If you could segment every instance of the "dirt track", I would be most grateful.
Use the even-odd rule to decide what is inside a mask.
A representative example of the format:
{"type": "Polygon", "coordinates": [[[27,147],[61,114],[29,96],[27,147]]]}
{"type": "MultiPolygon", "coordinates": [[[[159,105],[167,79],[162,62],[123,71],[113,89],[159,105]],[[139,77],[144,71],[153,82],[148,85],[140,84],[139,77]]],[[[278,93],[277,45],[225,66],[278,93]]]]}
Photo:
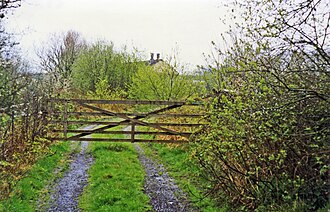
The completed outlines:
{"type": "MultiPolygon", "coordinates": [[[[48,211],[61,211],[65,212],[72,211],[79,211],[78,206],[78,199],[82,192],[84,188],[87,184],[88,176],[87,172],[91,165],[92,165],[93,159],[90,155],[85,152],[88,146],[88,142],[83,141],[81,144],[81,151],[72,156],[71,161],[72,159],[69,170],[64,174],[64,177],[59,180],[56,184],[54,191],[51,195],[50,200],[50,206],[48,211]]],[[[82,129],[91,129],[95,126],[88,126],[82,129]]]]}
{"type": "Polygon", "coordinates": [[[149,158],[144,154],[144,152],[139,145],[135,143],[134,146],[139,154],[139,159],[144,167],[146,172],[146,176],[144,188],[146,193],[150,198],[151,203],[155,211],[174,211],[172,212],[181,211],[194,211],[189,203],[188,199],[186,194],[180,190],[172,178],[168,174],[164,166],[149,158]]]}
{"type": "MultiPolygon", "coordinates": [[[[139,155],[139,159],[146,172],[145,184],[144,186],[146,194],[150,197],[150,202],[155,211],[194,211],[190,205],[186,194],[180,190],[173,180],[168,174],[163,165],[146,156],[143,150],[139,145],[135,143],[134,146],[139,155]]],[[[78,204],[78,199],[87,183],[88,177],[88,170],[94,161],[90,154],[85,153],[88,146],[88,142],[81,142],[81,151],[78,153],[72,156],[72,161],[69,169],[65,174],[63,178],[59,179],[55,186],[54,191],[51,195],[49,211],[79,211],[78,204]]],[[[91,129],[95,126],[88,126],[83,129],[91,129]]],[[[130,126],[123,129],[126,130],[130,130],[130,126]]]]}

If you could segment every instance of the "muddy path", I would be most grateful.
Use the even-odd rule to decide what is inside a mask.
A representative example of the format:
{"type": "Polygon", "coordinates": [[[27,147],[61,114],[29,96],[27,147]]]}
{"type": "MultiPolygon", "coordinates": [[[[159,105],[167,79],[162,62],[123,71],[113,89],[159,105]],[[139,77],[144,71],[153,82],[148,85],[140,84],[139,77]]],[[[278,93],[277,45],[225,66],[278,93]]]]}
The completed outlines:
{"type": "Polygon", "coordinates": [[[180,211],[196,211],[190,203],[188,199],[188,195],[181,190],[176,184],[173,178],[170,177],[166,170],[164,166],[156,161],[146,156],[143,150],[139,144],[134,143],[134,146],[139,155],[139,159],[144,167],[146,172],[146,176],[144,188],[146,193],[150,198],[151,203],[155,211],[171,211],[175,212],[180,211]]]}
{"type": "MultiPolygon", "coordinates": [[[[81,141],[81,151],[73,155],[71,159],[72,161],[70,165],[69,170],[65,173],[63,177],[56,182],[55,187],[52,192],[50,196],[50,206],[48,211],[61,211],[65,212],[70,211],[79,211],[78,206],[78,199],[87,183],[88,178],[88,174],[87,172],[93,162],[92,156],[85,153],[89,143],[85,141],[81,141]]],[[[83,128],[81,128],[86,130],[95,128],[92,126],[88,126],[83,128]]]]}
{"type": "MultiPolygon", "coordinates": [[[[185,193],[178,187],[173,178],[170,177],[164,165],[149,157],[145,155],[144,151],[138,143],[133,143],[134,147],[139,155],[139,160],[145,169],[146,175],[144,187],[145,193],[149,196],[151,205],[152,205],[154,210],[158,212],[163,211],[171,212],[186,211],[198,211],[193,208],[188,199],[188,195],[185,193]]],[[[130,126],[124,128],[125,131],[130,131],[130,126]]]]}
{"type": "MultiPolygon", "coordinates": [[[[134,147],[138,154],[139,160],[145,169],[146,175],[144,187],[145,193],[149,196],[151,205],[155,211],[166,211],[170,212],[185,211],[196,211],[189,202],[188,197],[176,184],[173,178],[169,176],[164,166],[153,159],[146,156],[143,150],[139,144],[133,143],[134,147]]],[[[71,158],[72,162],[71,162],[69,170],[65,173],[63,177],[56,182],[53,191],[50,196],[50,206],[47,211],[71,211],[73,212],[80,211],[78,207],[78,199],[82,192],[88,181],[88,170],[91,166],[93,162],[93,157],[85,152],[88,146],[88,142],[81,142],[81,152],[74,154],[71,158]]],[[[81,129],[92,129],[96,126],[88,126],[81,129]]],[[[130,131],[130,126],[124,128],[124,130],[130,131]]]]}

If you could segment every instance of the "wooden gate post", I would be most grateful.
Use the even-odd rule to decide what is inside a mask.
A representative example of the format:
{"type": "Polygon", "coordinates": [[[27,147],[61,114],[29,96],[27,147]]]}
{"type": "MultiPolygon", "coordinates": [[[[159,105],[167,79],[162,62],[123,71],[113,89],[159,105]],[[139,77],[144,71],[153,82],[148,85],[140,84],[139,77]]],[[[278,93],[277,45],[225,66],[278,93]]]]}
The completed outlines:
{"type": "Polygon", "coordinates": [[[133,122],[132,121],[131,128],[131,142],[134,143],[134,138],[135,140],[134,136],[135,138],[135,125],[137,125],[133,122]]]}
{"type": "Polygon", "coordinates": [[[69,102],[65,101],[64,106],[64,111],[63,120],[64,134],[65,140],[67,140],[67,136],[68,124],[68,119],[67,121],[68,117],[68,110],[67,112],[68,108],[68,103],[69,102]]]}

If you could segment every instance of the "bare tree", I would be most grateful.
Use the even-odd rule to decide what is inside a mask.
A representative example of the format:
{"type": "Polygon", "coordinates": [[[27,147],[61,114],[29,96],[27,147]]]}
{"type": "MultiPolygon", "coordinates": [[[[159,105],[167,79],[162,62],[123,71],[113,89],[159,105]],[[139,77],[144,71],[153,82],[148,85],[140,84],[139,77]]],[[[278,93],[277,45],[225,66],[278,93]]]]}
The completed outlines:
{"type": "Polygon", "coordinates": [[[51,78],[55,80],[55,83],[58,83],[63,86],[65,81],[69,80],[70,76],[71,76],[72,66],[74,62],[77,58],[82,49],[84,49],[86,45],[85,41],[79,33],[74,31],[69,31],[63,35],[53,35],[49,46],[42,49],[37,53],[40,60],[40,65],[42,70],[50,74],[51,78]]]}

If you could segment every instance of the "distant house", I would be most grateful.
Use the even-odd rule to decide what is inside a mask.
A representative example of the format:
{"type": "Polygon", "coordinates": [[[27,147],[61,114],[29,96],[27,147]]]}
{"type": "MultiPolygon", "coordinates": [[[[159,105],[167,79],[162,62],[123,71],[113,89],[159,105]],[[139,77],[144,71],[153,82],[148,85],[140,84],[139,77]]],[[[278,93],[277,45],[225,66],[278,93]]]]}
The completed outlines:
{"type": "Polygon", "coordinates": [[[157,53],[156,56],[156,60],[154,57],[154,53],[151,53],[151,56],[149,61],[145,61],[147,62],[147,65],[151,65],[152,66],[160,62],[164,62],[164,60],[162,59],[160,59],[160,53],[157,53]]]}

